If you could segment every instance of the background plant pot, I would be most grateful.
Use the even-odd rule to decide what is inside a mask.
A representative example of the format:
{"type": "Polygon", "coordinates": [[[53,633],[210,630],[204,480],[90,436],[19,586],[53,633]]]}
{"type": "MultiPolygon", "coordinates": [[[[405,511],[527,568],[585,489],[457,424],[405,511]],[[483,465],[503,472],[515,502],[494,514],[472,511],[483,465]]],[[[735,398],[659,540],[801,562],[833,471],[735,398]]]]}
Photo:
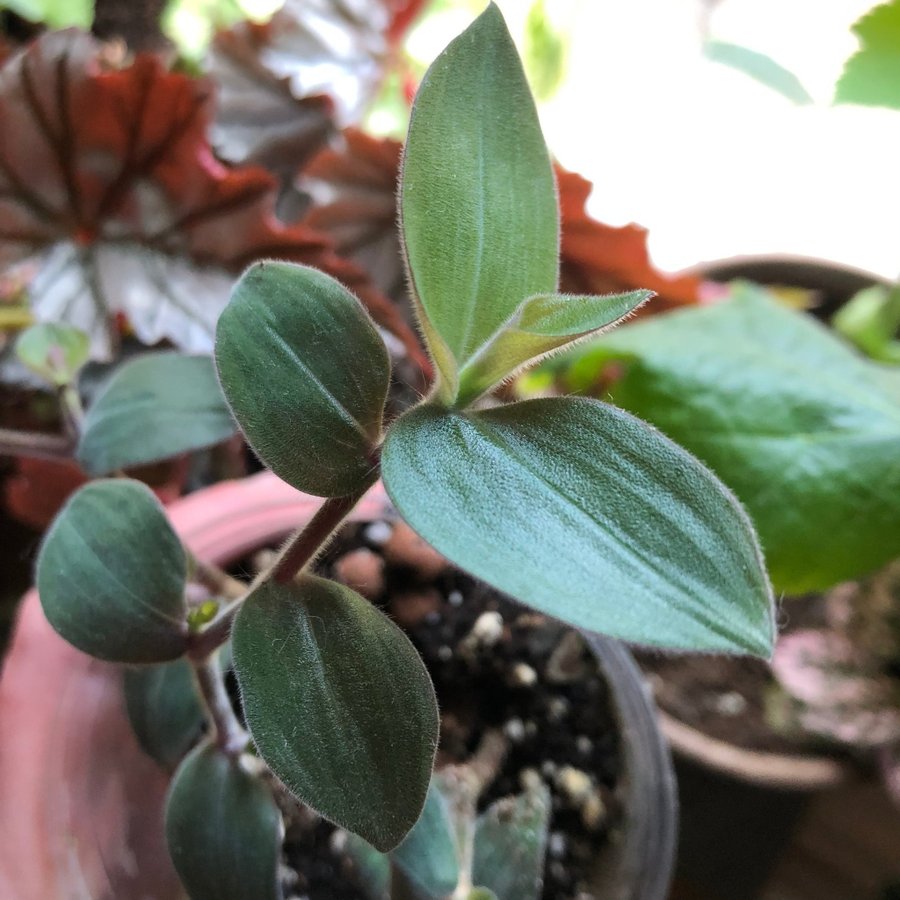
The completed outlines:
{"type": "MultiPolygon", "coordinates": [[[[780,861],[813,797],[845,783],[852,773],[849,767],[830,757],[815,754],[793,755],[752,751],[712,737],[662,711],[660,715],[661,727],[674,749],[681,802],[680,846],[677,872],[686,897],[719,898],[750,900],[760,895],[769,876],[780,861]]],[[[763,284],[814,290],[820,303],[808,312],[825,322],[857,292],[872,285],[887,283],[880,276],[823,260],[781,255],[736,257],[702,264],[691,272],[709,282],[725,282],[739,278],[763,284]]]]}
{"type": "MultiPolygon", "coordinates": [[[[26,595],[0,682],[0,797],[0,896],[26,900],[66,898],[168,900],[181,895],[163,843],[160,819],[167,778],[137,747],[124,714],[120,669],[89,659],[61,640],[45,621],[34,590],[26,595]]],[[[617,844],[597,863],[605,900],[664,900],[674,859],[677,812],[673,774],[667,749],[657,729],[653,709],[637,669],[624,647],[603,638],[591,636],[590,641],[611,686],[625,749],[625,827],[617,844]]],[[[224,565],[279,539],[310,516],[321,501],[295,491],[266,471],[243,481],[222,483],[175,501],[168,509],[172,523],[193,554],[224,565]]],[[[369,492],[351,516],[357,521],[381,518],[388,503],[380,485],[369,492]]]]}

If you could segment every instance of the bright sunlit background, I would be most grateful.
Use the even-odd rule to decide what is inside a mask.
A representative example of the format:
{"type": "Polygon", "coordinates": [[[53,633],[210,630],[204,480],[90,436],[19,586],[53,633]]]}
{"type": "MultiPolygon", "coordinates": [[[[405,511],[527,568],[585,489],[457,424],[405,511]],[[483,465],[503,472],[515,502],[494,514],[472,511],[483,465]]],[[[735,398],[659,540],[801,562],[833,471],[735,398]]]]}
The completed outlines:
{"type": "MultiPolygon", "coordinates": [[[[635,221],[650,229],[650,250],[659,267],[672,270],[706,260],[755,253],[792,253],[826,258],[895,278],[900,270],[900,178],[897,173],[900,148],[900,113],[884,109],[831,105],[834,88],[843,63],[858,46],[849,26],[873,5],[873,0],[720,0],[548,0],[545,9],[568,43],[564,79],[554,95],[540,104],[547,142],[561,163],[595,182],[590,211],[611,225],[635,221]],[[703,35],[749,47],[772,57],[798,77],[815,102],[800,107],[744,74],[707,59],[703,53],[703,35]]],[[[429,61],[484,5],[461,0],[444,3],[409,35],[410,55],[429,61]]],[[[532,0],[497,0],[519,42],[532,0]]]]}

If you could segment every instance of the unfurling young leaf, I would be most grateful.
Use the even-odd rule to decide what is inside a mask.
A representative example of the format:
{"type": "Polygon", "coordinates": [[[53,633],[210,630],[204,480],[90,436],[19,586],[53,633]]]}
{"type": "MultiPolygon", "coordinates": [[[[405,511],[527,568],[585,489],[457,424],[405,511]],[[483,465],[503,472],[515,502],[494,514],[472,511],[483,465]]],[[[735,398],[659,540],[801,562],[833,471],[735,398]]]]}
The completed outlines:
{"type": "Polygon", "coordinates": [[[146,355],[126,363],[116,370],[90,408],[85,418],[77,453],[78,459],[88,473],[95,476],[108,474],[120,469],[146,464],[218,443],[230,437],[236,428],[218,384],[212,359],[204,356],[186,356],[171,351],[146,355]]]}
{"type": "Polygon", "coordinates": [[[254,450],[277,475],[296,488],[318,496],[343,496],[357,492],[373,475],[372,452],[381,441],[382,417],[390,374],[390,361],[384,344],[369,317],[356,298],[332,278],[317,270],[283,263],[260,263],[250,268],[235,287],[232,298],[218,324],[215,355],[222,387],[234,414],[254,450]]]}
{"type": "Polygon", "coordinates": [[[526,299],[511,317],[482,347],[461,371],[457,406],[465,406],[520,369],[533,364],[554,351],[567,348],[614,325],[653,296],[650,291],[634,291],[626,294],[599,296],[577,296],[554,294],[540,295],[526,299]]]}
{"type": "Polygon", "coordinates": [[[73,383],[83,365],[89,360],[89,337],[77,329],[65,325],[45,323],[40,323],[29,327],[20,334],[16,342],[16,354],[23,364],[50,384],[56,387],[63,387],[73,383]]]}
{"type": "Polygon", "coordinates": [[[439,372],[438,394],[442,402],[452,403],[457,396],[459,371],[529,295],[555,292],[558,278],[558,212],[552,171],[534,105],[516,50],[499,10],[492,2],[483,14],[438,57],[424,77],[415,100],[403,163],[400,201],[403,235],[415,301],[423,332],[439,372]]]}
{"type": "Polygon", "coordinates": [[[170,787],[166,805],[165,826],[167,844],[175,868],[192,900],[280,900],[282,895],[277,878],[277,865],[282,836],[282,820],[269,787],[244,769],[240,760],[205,742],[197,747],[181,764],[170,787]]]}
{"type": "Polygon", "coordinates": [[[145,485],[127,479],[95,481],[83,487],[67,502],[46,535],[37,562],[37,585],[44,613],[55,630],[78,649],[100,659],[125,663],[152,663],[173,660],[185,651],[187,633],[185,600],[186,556],[157,499],[145,485]]]}
{"type": "Polygon", "coordinates": [[[247,598],[236,619],[233,635],[233,654],[248,726],[262,758],[294,794],[324,817],[363,837],[381,851],[391,850],[405,837],[420,815],[426,797],[438,733],[438,714],[433,688],[422,661],[404,633],[358,593],[338,584],[311,575],[291,584],[263,583],[247,598]]]}
{"type": "Polygon", "coordinates": [[[124,676],[124,694],[129,722],[141,748],[164,768],[171,770],[180,762],[203,730],[204,716],[197,694],[190,662],[183,658],[167,663],[126,669],[124,676]]]}
{"type": "Polygon", "coordinates": [[[751,523],[735,499],[707,468],[663,435],[625,412],[594,400],[558,398],[523,402],[487,410],[450,413],[425,405],[400,418],[388,432],[382,463],[386,489],[403,518],[438,551],[474,575],[532,607],[577,626],[641,644],[710,651],[770,654],[775,631],[771,591],[751,523]]]}

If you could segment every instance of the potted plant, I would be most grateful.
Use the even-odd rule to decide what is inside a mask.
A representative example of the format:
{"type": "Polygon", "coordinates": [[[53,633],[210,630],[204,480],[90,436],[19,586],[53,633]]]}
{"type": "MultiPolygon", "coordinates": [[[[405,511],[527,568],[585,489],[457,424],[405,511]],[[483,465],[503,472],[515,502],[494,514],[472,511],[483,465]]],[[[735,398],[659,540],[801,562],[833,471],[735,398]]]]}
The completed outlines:
{"type": "MultiPolygon", "coordinates": [[[[373,866],[389,866],[391,895],[407,897],[411,883],[430,896],[508,897],[513,856],[479,869],[480,847],[508,846],[529,861],[531,891],[539,888],[543,846],[525,838],[542,832],[541,774],[530,777],[520,809],[533,824],[517,834],[519,800],[486,825],[494,838],[477,838],[470,772],[480,769],[481,751],[456,774],[459,791],[430,787],[439,718],[429,675],[406,634],[375,606],[345,584],[311,573],[310,567],[339,526],[381,476],[398,515],[451,562],[538,612],[583,629],[653,646],[769,655],[774,631],[771,591],[752,527],[738,502],[703,465],[643,422],[598,401],[555,399],[498,405],[485,399],[491,389],[538,359],[608,327],[649,298],[646,290],[601,297],[557,294],[559,224],[553,176],[528,87],[502,18],[493,4],[432,65],[417,96],[404,158],[399,209],[412,298],[437,376],[429,396],[394,421],[383,421],[390,369],[385,345],[356,297],[318,270],[284,263],[259,263],[244,273],[217,325],[216,370],[227,404],[257,455],[284,481],[325,501],[247,589],[186,550],[152,494],[131,479],[113,478],[90,482],[68,502],[45,537],[38,561],[37,584],[46,619],[69,643],[102,660],[133,666],[179,665],[191,674],[208,727],[200,743],[179,763],[166,800],[166,840],[180,878],[192,896],[274,896],[281,821],[275,798],[283,788],[317,813],[366,841],[373,866]],[[240,690],[239,712],[225,688],[220,656],[228,643],[240,690]],[[423,874],[436,860],[454,871],[436,886],[423,874]],[[211,808],[228,809],[228,828],[209,818],[211,808]]],[[[78,446],[99,473],[116,472],[166,437],[146,427],[186,382],[173,373],[167,401],[157,391],[141,406],[123,402],[140,378],[110,388],[84,423],[78,446]]],[[[175,360],[154,358],[158,373],[175,360]]],[[[190,434],[192,416],[177,419],[190,434]]]]}

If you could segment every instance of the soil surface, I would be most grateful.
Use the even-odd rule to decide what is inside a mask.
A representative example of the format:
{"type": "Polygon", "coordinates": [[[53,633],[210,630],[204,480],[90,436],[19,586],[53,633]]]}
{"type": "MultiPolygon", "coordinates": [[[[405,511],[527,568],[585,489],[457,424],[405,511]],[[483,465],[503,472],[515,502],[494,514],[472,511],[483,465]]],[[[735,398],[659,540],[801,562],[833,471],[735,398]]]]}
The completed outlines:
{"type": "MultiPolygon", "coordinates": [[[[767,662],[755,658],[690,654],[666,655],[652,651],[637,651],[635,656],[648,677],[658,705],[670,715],[710,736],[749,750],[797,755],[823,751],[824,747],[812,735],[774,728],[779,716],[780,692],[767,662]]],[[[822,596],[811,595],[784,601],[780,613],[780,631],[820,626],[825,618],[822,596]]]]}
{"type": "MultiPolygon", "coordinates": [[[[551,790],[552,808],[543,900],[597,900],[588,888],[589,869],[619,822],[620,810],[616,789],[620,767],[618,736],[607,687],[592,655],[576,633],[509,600],[449,566],[402,525],[404,547],[394,540],[387,522],[351,528],[318,564],[319,572],[355,586],[403,626],[423,658],[434,682],[443,718],[437,766],[467,761],[487,729],[501,729],[510,747],[497,777],[481,798],[480,807],[521,790],[523,773],[538,772],[551,790]]],[[[342,833],[289,800],[284,801],[287,828],[282,869],[285,896],[294,900],[371,900],[357,880],[351,864],[341,853],[342,833]]]]}

